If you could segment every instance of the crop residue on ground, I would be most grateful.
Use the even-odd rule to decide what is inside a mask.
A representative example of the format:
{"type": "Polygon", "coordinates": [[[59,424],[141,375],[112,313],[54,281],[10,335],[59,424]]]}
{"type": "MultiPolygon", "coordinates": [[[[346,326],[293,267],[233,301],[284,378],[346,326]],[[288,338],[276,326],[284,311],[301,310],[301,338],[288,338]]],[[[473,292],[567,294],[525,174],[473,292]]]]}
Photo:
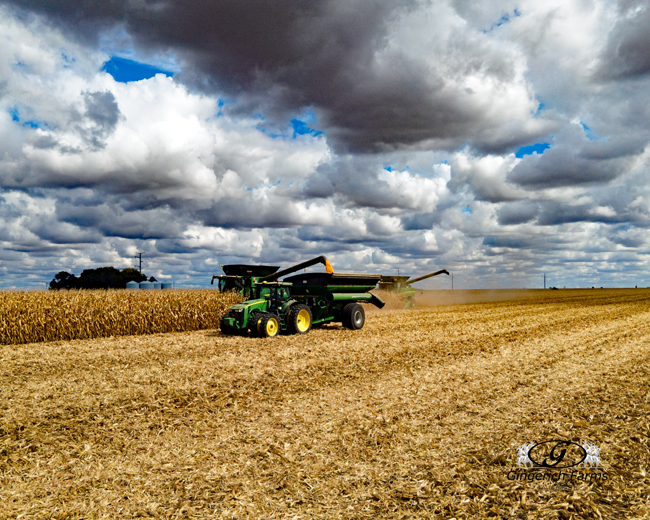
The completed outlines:
{"type": "Polygon", "coordinates": [[[432,307],[371,313],[363,330],[353,332],[333,324],[300,336],[283,336],[268,340],[224,336],[213,331],[6,346],[0,348],[0,518],[115,518],[120,517],[191,518],[648,518],[650,489],[647,476],[650,459],[650,291],[601,291],[545,294],[544,299],[432,307]],[[596,442],[609,477],[605,483],[578,483],[569,490],[507,479],[507,468],[516,464],[516,448],[525,442],[557,439],[596,442]]]}

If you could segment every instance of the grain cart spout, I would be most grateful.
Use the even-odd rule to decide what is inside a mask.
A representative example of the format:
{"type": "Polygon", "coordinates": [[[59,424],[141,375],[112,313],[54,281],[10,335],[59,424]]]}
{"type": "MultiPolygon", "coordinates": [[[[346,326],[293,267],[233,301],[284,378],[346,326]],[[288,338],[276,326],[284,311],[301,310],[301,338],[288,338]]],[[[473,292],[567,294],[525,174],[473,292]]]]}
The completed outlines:
{"type": "Polygon", "coordinates": [[[259,279],[260,282],[275,280],[279,279],[279,278],[306,268],[319,264],[323,264],[326,268],[326,272],[330,274],[334,272],[333,268],[325,256],[321,256],[301,263],[259,279]]]}

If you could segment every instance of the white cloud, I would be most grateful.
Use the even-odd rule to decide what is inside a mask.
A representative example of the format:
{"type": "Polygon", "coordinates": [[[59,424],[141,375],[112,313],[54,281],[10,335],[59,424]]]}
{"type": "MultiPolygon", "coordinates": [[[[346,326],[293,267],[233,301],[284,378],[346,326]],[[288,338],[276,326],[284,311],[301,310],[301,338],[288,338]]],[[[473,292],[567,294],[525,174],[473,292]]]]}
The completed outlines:
{"type": "MultiPolygon", "coordinates": [[[[569,285],[605,279],[624,285],[647,275],[650,219],[649,192],[650,88],[636,61],[634,81],[598,77],[601,65],[611,58],[613,27],[642,21],[643,12],[619,11],[609,2],[525,2],[515,7],[503,1],[484,3],[459,1],[420,3],[411,11],[396,10],[390,24],[371,26],[359,53],[356,68],[332,70],[355,78],[354,92],[300,107],[315,112],[324,135],[292,135],[286,110],[297,102],[280,103],[277,92],[313,98],[318,86],[279,81],[269,88],[268,119],[234,98],[228,111],[219,106],[220,91],[201,91],[163,75],[137,82],[119,83],[100,70],[108,47],[128,38],[104,38],[102,52],[89,43],[77,43],[36,14],[16,18],[7,8],[0,8],[0,269],[4,286],[49,280],[58,270],[112,265],[128,267],[135,252],[144,250],[150,272],[201,285],[224,262],[290,263],[325,252],[341,270],[404,270],[416,275],[447,267],[468,287],[508,283],[526,287],[544,270],[569,285]],[[514,156],[520,144],[545,141],[552,147],[541,155],[514,156]],[[347,138],[351,144],[349,154],[339,151],[347,138]],[[611,274],[610,263],[617,262],[617,274],[611,274]]],[[[182,78],[208,73],[179,58],[182,78]]],[[[333,89],[350,84],[338,78],[327,84],[333,89]]]]}

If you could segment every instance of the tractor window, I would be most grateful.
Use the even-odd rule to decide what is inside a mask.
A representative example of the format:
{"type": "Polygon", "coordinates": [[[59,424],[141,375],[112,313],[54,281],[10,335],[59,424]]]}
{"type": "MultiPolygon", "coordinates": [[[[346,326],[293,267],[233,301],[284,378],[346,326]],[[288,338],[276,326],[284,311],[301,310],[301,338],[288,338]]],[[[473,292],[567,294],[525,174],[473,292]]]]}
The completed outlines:
{"type": "Polygon", "coordinates": [[[260,289],[260,297],[263,298],[266,296],[268,296],[272,293],[271,292],[270,288],[265,288],[267,287],[260,289]]]}

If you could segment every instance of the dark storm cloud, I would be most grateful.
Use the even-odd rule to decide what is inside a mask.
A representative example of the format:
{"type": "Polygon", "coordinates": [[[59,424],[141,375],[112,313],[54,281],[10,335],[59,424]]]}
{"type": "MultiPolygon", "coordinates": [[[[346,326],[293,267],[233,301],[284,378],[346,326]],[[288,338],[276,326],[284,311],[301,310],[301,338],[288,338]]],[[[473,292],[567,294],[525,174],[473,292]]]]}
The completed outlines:
{"type": "Polygon", "coordinates": [[[91,230],[84,230],[64,222],[59,222],[50,218],[44,218],[42,219],[29,219],[34,221],[28,223],[27,228],[41,239],[56,244],[102,243],[102,237],[101,233],[91,230]]]}
{"type": "Polygon", "coordinates": [[[507,236],[486,236],[483,240],[483,245],[493,248],[527,249],[534,249],[542,246],[536,237],[524,236],[513,236],[509,235],[507,236]]]}
{"type": "MultiPolygon", "coordinates": [[[[97,38],[100,29],[123,23],[141,48],[173,50],[185,63],[179,79],[208,91],[225,91],[239,100],[233,110],[264,110],[264,114],[281,122],[307,107],[313,107],[330,141],[338,150],[359,151],[381,151],[416,145],[452,150],[469,141],[481,150],[498,151],[526,142],[545,132],[540,125],[529,129],[520,121],[502,132],[493,130],[502,125],[483,98],[478,100],[470,89],[459,88],[449,75],[448,69],[460,78],[468,74],[479,74],[489,82],[511,82],[514,72],[510,58],[490,51],[454,32],[444,49],[448,56],[440,58],[446,72],[387,45],[389,30],[404,14],[425,4],[417,0],[329,0],[320,2],[297,0],[279,2],[272,0],[170,1],[158,2],[114,0],[108,2],[33,0],[27,8],[47,15],[79,38],[90,40],[97,38]]],[[[437,51],[428,49],[436,57],[437,51]]]]}
{"type": "Polygon", "coordinates": [[[646,75],[650,72],[650,1],[620,1],[620,9],[623,15],[611,32],[608,39],[607,45],[601,57],[601,61],[597,76],[603,79],[612,79],[635,78],[646,75]]]}
{"type": "Polygon", "coordinates": [[[155,209],[146,211],[134,211],[126,212],[119,206],[104,204],[93,206],[76,205],[65,202],[56,204],[56,215],[58,220],[72,224],[79,227],[97,230],[106,236],[136,239],[153,239],[178,237],[182,232],[182,224],[176,219],[163,209],[155,209]]]}
{"type": "Polygon", "coordinates": [[[313,175],[307,181],[301,195],[307,198],[327,198],[337,195],[358,207],[387,208],[399,207],[404,202],[400,200],[400,191],[393,190],[386,181],[378,179],[377,166],[373,161],[364,157],[344,156],[332,162],[321,165],[313,175]]]}
{"type": "Polygon", "coordinates": [[[281,198],[277,198],[257,200],[253,199],[225,198],[215,202],[209,209],[200,210],[195,213],[205,226],[241,229],[245,229],[265,227],[270,228],[279,228],[296,226],[304,223],[304,216],[299,214],[294,206],[281,198]]]}
{"type": "Polygon", "coordinates": [[[512,170],[508,176],[509,181],[527,188],[544,188],[559,187],[606,183],[618,177],[627,171],[635,154],[643,150],[642,146],[627,147],[623,150],[616,150],[606,143],[592,143],[581,149],[576,150],[568,146],[561,146],[547,150],[541,155],[536,154],[527,156],[512,170]]]}
{"type": "Polygon", "coordinates": [[[104,139],[114,131],[120,116],[119,108],[113,93],[107,91],[105,92],[87,92],[83,93],[86,112],[85,113],[86,118],[92,122],[91,128],[86,132],[88,142],[95,148],[105,148],[104,139]]]}
{"type": "Polygon", "coordinates": [[[543,226],[552,226],[569,223],[578,222],[589,222],[614,223],[625,221],[626,219],[618,214],[610,208],[604,213],[599,212],[595,205],[589,204],[570,205],[552,201],[549,201],[542,204],[542,208],[537,219],[537,224],[543,226]]]}
{"type": "Polygon", "coordinates": [[[525,223],[531,221],[538,215],[539,209],[536,203],[531,201],[521,201],[519,202],[509,203],[500,208],[497,213],[498,223],[501,225],[513,225],[525,223]]]}

